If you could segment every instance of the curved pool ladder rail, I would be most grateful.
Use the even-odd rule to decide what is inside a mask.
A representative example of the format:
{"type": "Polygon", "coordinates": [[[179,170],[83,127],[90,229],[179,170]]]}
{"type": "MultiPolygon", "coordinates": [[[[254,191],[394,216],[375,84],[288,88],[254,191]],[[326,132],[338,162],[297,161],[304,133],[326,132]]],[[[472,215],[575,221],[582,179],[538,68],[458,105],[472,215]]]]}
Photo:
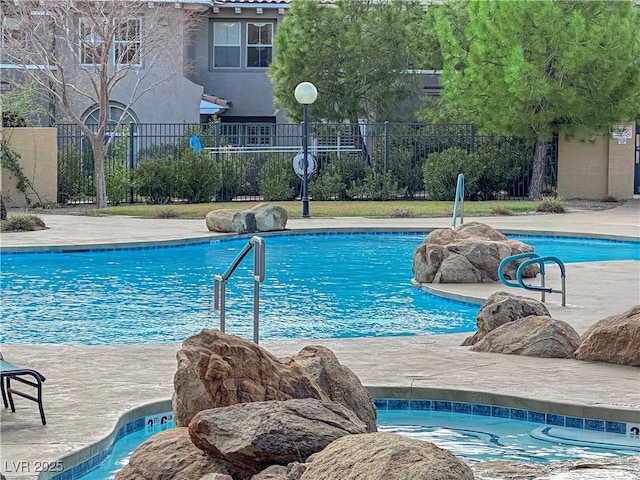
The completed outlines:
{"type": "Polygon", "coordinates": [[[555,256],[546,256],[542,257],[534,252],[528,252],[508,257],[502,260],[498,268],[498,275],[501,282],[507,286],[517,288],[523,288],[527,290],[541,292],[541,301],[545,303],[545,297],[546,293],[562,293],[562,306],[566,306],[566,269],[564,264],[560,259],[555,256]],[[561,289],[559,290],[545,286],[545,263],[554,262],[559,266],[561,275],[561,289]],[[523,276],[525,269],[531,264],[538,264],[540,268],[541,281],[541,285],[532,285],[524,283],[523,276]],[[506,279],[503,272],[505,266],[510,262],[526,259],[518,267],[516,273],[516,283],[506,279]]]}
{"type": "Polygon", "coordinates": [[[456,228],[456,222],[458,214],[458,207],[460,210],[460,224],[462,225],[464,222],[464,174],[460,173],[457,178],[457,183],[455,197],[454,207],[452,219],[452,229],[456,228]]]}
{"type": "Polygon", "coordinates": [[[263,282],[265,277],[265,247],[264,238],[257,236],[253,236],[236,257],[223,274],[214,276],[214,310],[219,311],[220,321],[220,329],[224,334],[225,330],[226,298],[226,283],[251,250],[255,248],[254,255],[254,269],[253,276],[254,280],[253,299],[253,342],[259,344],[259,284],[263,282]]]}

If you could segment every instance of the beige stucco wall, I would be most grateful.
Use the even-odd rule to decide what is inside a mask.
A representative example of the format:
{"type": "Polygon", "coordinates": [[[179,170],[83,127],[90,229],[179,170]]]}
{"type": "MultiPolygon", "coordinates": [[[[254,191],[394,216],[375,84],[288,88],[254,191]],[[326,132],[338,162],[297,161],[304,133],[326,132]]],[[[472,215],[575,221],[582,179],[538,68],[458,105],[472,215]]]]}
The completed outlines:
{"type": "Polygon", "coordinates": [[[595,135],[588,139],[568,138],[561,134],[559,138],[558,153],[558,182],[557,189],[558,195],[567,199],[580,198],[599,200],[609,195],[618,199],[633,199],[634,177],[634,138],[629,139],[625,145],[619,145],[618,140],[608,135],[595,135]]]}
{"type": "MultiPolygon", "coordinates": [[[[38,128],[6,128],[1,131],[2,138],[7,141],[10,147],[21,156],[19,161],[22,167],[23,172],[32,183],[37,194],[27,191],[32,204],[40,201],[44,203],[55,203],[57,199],[57,129],[50,127],[40,127],[38,128]]],[[[17,180],[12,173],[3,168],[1,174],[2,196],[7,207],[27,207],[27,202],[23,193],[16,188],[17,180]]]]}
{"type": "Polygon", "coordinates": [[[626,199],[633,198],[634,187],[635,151],[635,123],[628,123],[627,126],[631,128],[632,136],[624,145],[619,144],[617,139],[609,137],[608,174],[608,195],[620,199],[626,199]]]}

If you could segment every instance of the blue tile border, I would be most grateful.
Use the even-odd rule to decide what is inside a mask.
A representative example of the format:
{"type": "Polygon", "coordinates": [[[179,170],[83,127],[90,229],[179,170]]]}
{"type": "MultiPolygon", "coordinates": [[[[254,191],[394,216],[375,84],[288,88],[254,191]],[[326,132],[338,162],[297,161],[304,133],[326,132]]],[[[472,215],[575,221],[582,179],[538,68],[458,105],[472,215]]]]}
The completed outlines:
{"type": "Polygon", "coordinates": [[[88,473],[107,460],[112,453],[115,442],[132,433],[137,432],[146,428],[145,422],[145,418],[141,417],[122,426],[118,429],[113,438],[113,441],[107,449],[101,451],[89,459],[51,477],[51,480],[74,480],[88,473]]]}
{"type": "MultiPolygon", "coordinates": [[[[373,400],[377,411],[432,411],[471,414],[481,416],[516,420],[556,426],[625,435],[627,430],[627,423],[616,421],[607,421],[599,419],[583,418],[501,406],[439,400],[432,400],[422,399],[416,400],[397,398],[378,398],[373,400]]],[[[114,443],[126,435],[145,429],[145,418],[139,418],[120,427],[115,434],[113,442],[109,447],[83,462],[53,476],[50,480],[74,480],[86,474],[101,464],[111,455],[114,443]]]]}
{"type": "Polygon", "coordinates": [[[616,421],[568,416],[552,413],[492,405],[448,401],[442,400],[426,400],[384,399],[374,399],[375,408],[380,411],[430,411],[460,413],[516,420],[562,427],[626,435],[627,423],[616,421]]]}

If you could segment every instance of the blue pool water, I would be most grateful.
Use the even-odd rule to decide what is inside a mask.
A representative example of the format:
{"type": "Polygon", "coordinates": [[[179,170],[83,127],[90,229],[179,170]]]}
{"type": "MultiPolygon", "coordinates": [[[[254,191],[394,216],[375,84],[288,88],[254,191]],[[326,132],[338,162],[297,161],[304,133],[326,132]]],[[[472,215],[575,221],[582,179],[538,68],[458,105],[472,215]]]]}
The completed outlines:
{"type": "MultiPolygon", "coordinates": [[[[452,452],[468,462],[499,460],[540,463],[563,461],[593,460],[620,455],[631,455],[640,453],[640,438],[636,443],[627,441],[625,436],[620,434],[592,433],[602,446],[598,448],[582,445],[565,444],[537,439],[535,433],[542,428],[540,424],[510,419],[446,412],[430,411],[404,411],[384,410],[378,412],[378,431],[389,432],[417,439],[431,442],[452,452]],[[617,440],[632,445],[629,447],[618,447],[613,445],[617,440]]],[[[79,480],[102,480],[113,479],[117,471],[127,464],[129,456],[144,441],[157,432],[158,427],[130,433],[114,444],[113,454],[102,465],[82,476],[79,480]]],[[[568,429],[580,434],[588,436],[590,432],[568,429]]]]}
{"type": "MultiPolygon", "coordinates": [[[[0,331],[0,343],[65,344],[137,344],[179,341],[203,328],[217,328],[219,315],[212,311],[213,275],[222,273],[246,243],[246,238],[167,248],[16,254],[0,254],[2,305],[0,331]]],[[[424,240],[424,233],[398,234],[340,234],[266,236],[266,278],[261,287],[261,339],[353,337],[456,333],[474,330],[477,306],[434,297],[411,286],[413,250],[424,240]]],[[[552,254],[567,262],[640,259],[640,243],[548,237],[514,237],[533,245],[537,254],[552,254]]],[[[251,253],[227,285],[227,332],[249,338],[252,334],[252,257],[251,253]]]]}

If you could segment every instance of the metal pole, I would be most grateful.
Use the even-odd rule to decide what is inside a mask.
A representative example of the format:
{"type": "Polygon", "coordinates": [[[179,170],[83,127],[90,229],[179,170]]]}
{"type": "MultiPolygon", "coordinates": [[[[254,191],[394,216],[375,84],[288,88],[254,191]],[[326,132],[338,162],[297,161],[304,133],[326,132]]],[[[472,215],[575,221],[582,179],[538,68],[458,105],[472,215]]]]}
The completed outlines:
{"type": "Polygon", "coordinates": [[[302,191],[302,218],[309,218],[309,202],[307,189],[308,185],[308,113],[308,104],[303,104],[303,166],[302,191]]]}
{"type": "Polygon", "coordinates": [[[130,122],[129,127],[128,149],[129,159],[129,167],[130,193],[129,203],[134,203],[133,171],[135,167],[134,147],[135,145],[135,124],[132,122],[130,122]]]}
{"type": "Polygon", "coordinates": [[[384,150],[384,173],[388,173],[389,156],[390,152],[390,146],[389,142],[390,138],[389,131],[389,123],[387,120],[384,124],[384,139],[385,137],[384,143],[385,141],[384,150]]]}

